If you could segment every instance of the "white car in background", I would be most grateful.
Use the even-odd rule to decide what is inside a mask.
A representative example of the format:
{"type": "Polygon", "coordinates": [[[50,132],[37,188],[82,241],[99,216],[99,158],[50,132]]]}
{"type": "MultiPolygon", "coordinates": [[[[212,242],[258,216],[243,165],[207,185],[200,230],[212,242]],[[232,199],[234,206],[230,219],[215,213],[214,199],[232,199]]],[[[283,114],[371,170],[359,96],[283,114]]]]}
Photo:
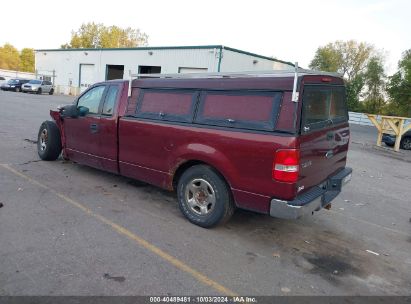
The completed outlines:
{"type": "Polygon", "coordinates": [[[50,81],[42,80],[30,80],[30,81],[22,86],[22,90],[24,93],[29,92],[38,93],[36,94],[48,93],[49,95],[53,95],[54,91],[53,85],[50,81]]]}

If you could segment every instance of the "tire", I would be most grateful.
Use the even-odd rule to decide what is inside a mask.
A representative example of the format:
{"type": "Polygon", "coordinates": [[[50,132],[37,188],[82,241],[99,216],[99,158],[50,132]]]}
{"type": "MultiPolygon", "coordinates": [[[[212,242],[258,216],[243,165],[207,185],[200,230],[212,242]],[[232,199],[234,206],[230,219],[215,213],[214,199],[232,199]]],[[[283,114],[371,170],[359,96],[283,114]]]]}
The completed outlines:
{"type": "Polygon", "coordinates": [[[52,89],[49,91],[49,95],[53,95],[54,93],[54,89],[52,89]]]}
{"type": "Polygon", "coordinates": [[[42,94],[42,90],[43,89],[39,88],[36,93],[38,94],[42,94]]]}
{"type": "Polygon", "coordinates": [[[17,87],[15,88],[15,92],[21,92],[21,88],[17,87]]]}
{"type": "Polygon", "coordinates": [[[37,148],[40,159],[48,161],[56,160],[59,156],[62,150],[60,132],[55,122],[51,121],[46,121],[42,123],[42,124],[39,130],[38,135],[37,148]]]}
{"type": "Polygon", "coordinates": [[[205,228],[209,228],[225,222],[229,220],[233,214],[235,208],[230,190],[226,182],[217,172],[207,165],[196,165],[189,168],[183,173],[178,182],[177,191],[178,201],[180,209],[184,216],[192,223],[205,228]]]}
{"type": "Polygon", "coordinates": [[[385,142],[385,146],[386,145],[389,147],[394,147],[394,144],[385,142]]]}
{"type": "Polygon", "coordinates": [[[411,150],[411,137],[407,136],[408,137],[403,137],[400,143],[400,148],[406,150],[411,150]]]}

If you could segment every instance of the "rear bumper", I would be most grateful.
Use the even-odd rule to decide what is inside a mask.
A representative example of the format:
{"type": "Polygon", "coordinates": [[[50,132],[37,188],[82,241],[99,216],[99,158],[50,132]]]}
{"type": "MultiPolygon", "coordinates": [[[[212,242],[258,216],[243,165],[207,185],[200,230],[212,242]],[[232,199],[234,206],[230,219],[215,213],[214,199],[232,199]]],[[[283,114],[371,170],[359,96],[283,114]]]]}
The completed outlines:
{"type": "Polygon", "coordinates": [[[350,181],[352,172],[351,168],[346,167],[341,171],[328,179],[321,184],[314,187],[305,193],[297,197],[293,200],[289,201],[274,199],[271,200],[270,209],[270,215],[274,217],[286,219],[297,219],[305,215],[319,210],[330,203],[341,191],[342,187],[346,185],[350,181]]]}

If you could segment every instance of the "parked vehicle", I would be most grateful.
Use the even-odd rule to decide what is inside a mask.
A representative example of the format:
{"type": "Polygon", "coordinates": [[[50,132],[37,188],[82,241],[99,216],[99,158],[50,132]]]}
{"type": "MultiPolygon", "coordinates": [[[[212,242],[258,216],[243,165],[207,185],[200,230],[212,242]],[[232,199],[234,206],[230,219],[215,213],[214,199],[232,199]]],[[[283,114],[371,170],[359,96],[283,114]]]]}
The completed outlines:
{"type": "Polygon", "coordinates": [[[11,91],[20,92],[21,90],[22,85],[28,82],[30,80],[24,79],[9,79],[5,84],[1,85],[1,90],[7,91],[11,91]]]}
{"type": "MultiPolygon", "coordinates": [[[[403,134],[401,140],[400,144],[400,148],[406,150],[411,150],[411,130],[403,134]]],[[[387,146],[392,147],[395,145],[396,137],[396,135],[388,134],[383,134],[382,140],[387,146]]]]}
{"type": "Polygon", "coordinates": [[[193,223],[203,227],[210,227],[228,220],[236,207],[254,211],[285,219],[295,219],[327,207],[351,178],[351,168],[346,167],[347,152],[350,135],[344,83],[340,77],[308,71],[301,72],[297,75],[280,73],[235,75],[177,75],[133,80],[129,98],[129,81],[109,81],[95,84],[77,98],[73,104],[49,112],[54,121],[43,121],[38,134],[38,154],[42,160],[56,160],[62,151],[63,157],[89,166],[147,182],[165,189],[176,191],[180,210],[193,223]]]}
{"type": "Polygon", "coordinates": [[[22,91],[26,93],[27,92],[34,92],[38,94],[47,93],[51,96],[54,92],[53,84],[49,81],[43,80],[30,80],[30,81],[22,86],[22,91]]]}
{"type": "Polygon", "coordinates": [[[2,85],[7,83],[7,79],[5,77],[1,76],[0,77],[0,88],[2,85]]]}

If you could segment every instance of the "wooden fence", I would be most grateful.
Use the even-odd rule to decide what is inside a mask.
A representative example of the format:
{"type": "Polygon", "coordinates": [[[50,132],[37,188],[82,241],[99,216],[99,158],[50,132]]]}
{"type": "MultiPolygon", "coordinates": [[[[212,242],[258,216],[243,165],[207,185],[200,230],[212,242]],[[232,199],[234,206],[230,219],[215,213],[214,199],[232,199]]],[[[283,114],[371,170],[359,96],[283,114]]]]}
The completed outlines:
{"type": "MultiPolygon", "coordinates": [[[[374,125],[370,120],[367,115],[363,113],[353,112],[349,112],[349,123],[361,125],[370,126],[374,126],[374,125]]],[[[379,121],[381,120],[381,116],[379,115],[374,116],[376,117],[377,121],[379,121]]],[[[411,123],[411,120],[409,119],[405,121],[405,124],[411,123]]]]}

